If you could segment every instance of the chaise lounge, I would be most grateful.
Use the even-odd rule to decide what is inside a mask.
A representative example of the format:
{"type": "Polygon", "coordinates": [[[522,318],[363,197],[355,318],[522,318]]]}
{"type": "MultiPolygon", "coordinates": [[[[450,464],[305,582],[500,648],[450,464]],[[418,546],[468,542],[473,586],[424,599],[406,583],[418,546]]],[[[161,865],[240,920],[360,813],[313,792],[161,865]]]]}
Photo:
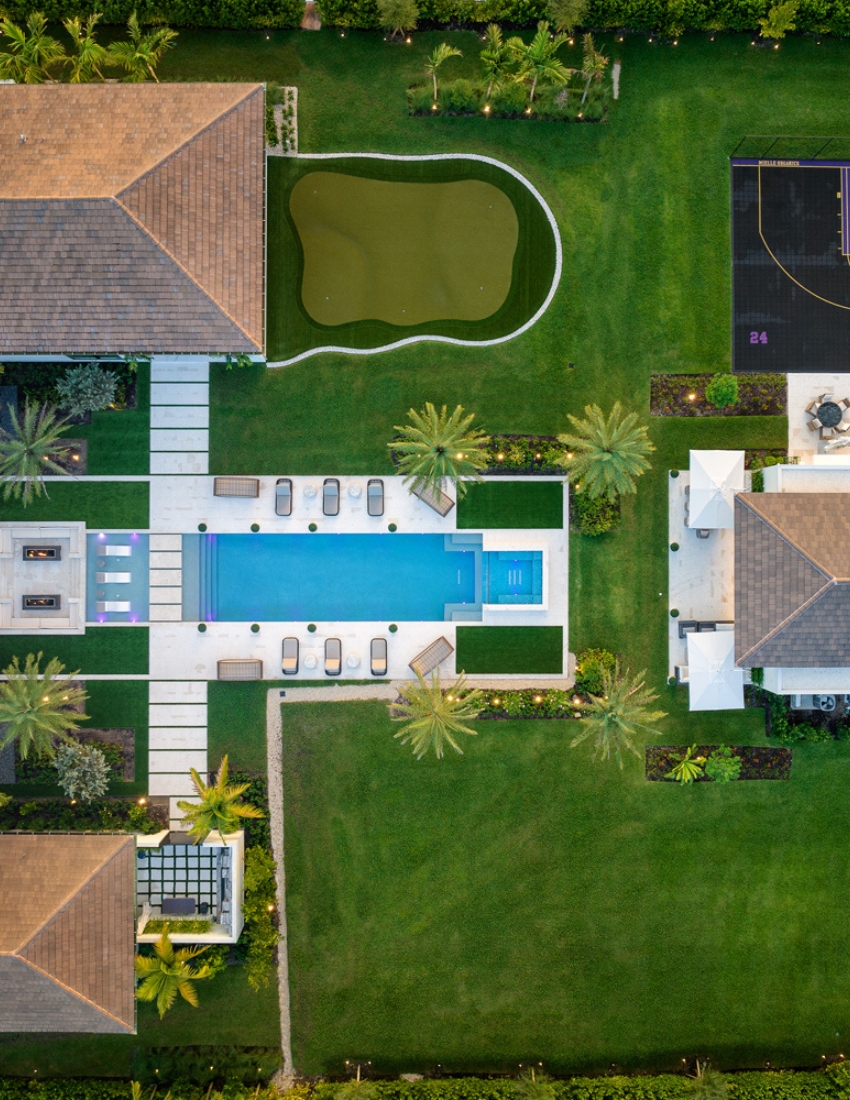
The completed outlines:
{"type": "Polygon", "coordinates": [[[338,676],[341,672],[341,660],[342,656],[341,643],[338,638],[330,638],[325,641],[325,673],[329,676],[338,676]]]}
{"type": "Polygon", "coordinates": [[[383,515],[384,511],[384,483],[382,479],[374,478],[368,481],[367,486],[367,515],[371,517],[379,517],[383,515]]]}
{"type": "Polygon", "coordinates": [[[370,649],[370,655],[371,675],[384,678],[387,674],[388,660],[387,662],[388,652],[387,641],[383,638],[375,638],[371,640],[370,649]]]}
{"type": "Polygon", "coordinates": [[[339,515],[340,499],[340,484],[338,479],[334,478],[325,478],[323,485],[323,515],[331,517],[339,515]]]}
{"type": "Polygon", "coordinates": [[[297,638],[293,637],[288,637],[283,639],[282,648],[282,672],[286,675],[297,675],[299,668],[299,642],[297,638]]]}
{"type": "Polygon", "coordinates": [[[277,516],[287,517],[291,516],[292,508],[292,481],[288,478],[279,478],[276,483],[275,492],[275,512],[277,516]]]}

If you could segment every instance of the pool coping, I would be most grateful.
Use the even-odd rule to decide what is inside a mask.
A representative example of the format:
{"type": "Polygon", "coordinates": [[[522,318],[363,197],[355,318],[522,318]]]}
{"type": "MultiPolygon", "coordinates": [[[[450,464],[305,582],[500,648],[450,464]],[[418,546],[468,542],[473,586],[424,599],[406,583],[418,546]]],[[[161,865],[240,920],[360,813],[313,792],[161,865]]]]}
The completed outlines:
{"type": "Polygon", "coordinates": [[[563,265],[563,251],[558,224],[550,207],[536,187],[520,172],[504,162],[482,154],[462,153],[403,155],[369,152],[336,152],[332,153],[297,153],[292,159],[315,160],[361,158],[403,161],[475,160],[495,166],[510,174],[526,187],[540,204],[553,231],[556,251],[555,270],[552,283],[545,299],[533,316],[517,329],[505,335],[485,340],[468,340],[434,334],[419,334],[370,348],[359,348],[330,344],[308,349],[289,359],[265,362],[266,368],[283,368],[322,353],[340,353],[363,356],[393,350],[420,342],[433,342],[466,347],[489,347],[507,342],[525,333],[544,315],[552,301],[560,281],[563,265]]]}

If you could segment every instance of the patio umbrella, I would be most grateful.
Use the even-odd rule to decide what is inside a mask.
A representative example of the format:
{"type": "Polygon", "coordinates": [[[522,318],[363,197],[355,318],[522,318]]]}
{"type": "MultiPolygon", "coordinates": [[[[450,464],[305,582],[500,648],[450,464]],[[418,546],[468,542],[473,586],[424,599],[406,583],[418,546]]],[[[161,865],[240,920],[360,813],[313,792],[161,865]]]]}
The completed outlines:
{"type": "Polygon", "coordinates": [[[703,528],[707,529],[730,528],[734,527],[734,512],[733,503],[734,493],[744,489],[744,452],[721,450],[690,450],[690,516],[688,525],[692,528],[703,528]]]}
{"type": "Polygon", "coordinates": [[[690,710],[713,710],[742,709],[744,705],[743,688],[743,670],[736,667],[734,661],[734,630],[703,632],[688,632],[686,636],[688,650],[690,710]]]}

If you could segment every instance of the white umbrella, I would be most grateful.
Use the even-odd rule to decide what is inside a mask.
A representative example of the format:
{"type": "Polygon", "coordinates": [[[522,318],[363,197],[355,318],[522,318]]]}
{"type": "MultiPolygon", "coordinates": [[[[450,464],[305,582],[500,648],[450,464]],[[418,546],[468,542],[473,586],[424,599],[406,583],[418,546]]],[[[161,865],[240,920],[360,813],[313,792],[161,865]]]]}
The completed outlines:
{"type": "Polygon", "coordinates": [[[723,450],[690,450],[690,509],[688,525],[692,528],[703,528],[710,529],[734,527],[734,493],[744,489],[744,452],[723,450]]]}
{"type": "Polygon", "coordinates": [[[739,709],[744,708],[743,684],[744,672],[734,664],[734,630],[699,632],[690,631],[686,634],[688,651],[690,710],[716,710],[739,709]]]}

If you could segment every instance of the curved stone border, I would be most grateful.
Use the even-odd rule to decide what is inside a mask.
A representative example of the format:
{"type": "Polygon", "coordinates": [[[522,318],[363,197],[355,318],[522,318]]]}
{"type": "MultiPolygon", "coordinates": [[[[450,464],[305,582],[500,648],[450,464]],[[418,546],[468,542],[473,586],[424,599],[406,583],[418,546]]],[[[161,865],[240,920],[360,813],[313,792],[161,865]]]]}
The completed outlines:
{"type": "Polygon", "coordinates": [[[360,157],[374,159],[405,161],[473,160],[482,162],[501,168],[521,182],[534,196],[541,205],[553,231],[556,248],[556,263],[552,284],[545,300],[535,314],[520,327],[507,335],[487,340],[475,341],[437,335],[422,334],[405,338],[373,348],[354,348],[336,345],[327,345],[310,349],[286,360],[267,362],[266,367],[273,368],[286,367],[317,354],[335,352],[356,355],[368,355],[391,350],[419,342],[435,342],[468,347],[485,347],[498,345],[513,339],[530,329],[543,315],[550,305],[559,284],[563,265],[563,251],[557,222],[548,204],[540,193],[529,180],[514,168],[494,158],[478,154],[453,153],[449,154],[403,155],[364,152],[360,153],[334,153],[296,154],[298,159],[348,159],[360,157]]]}

